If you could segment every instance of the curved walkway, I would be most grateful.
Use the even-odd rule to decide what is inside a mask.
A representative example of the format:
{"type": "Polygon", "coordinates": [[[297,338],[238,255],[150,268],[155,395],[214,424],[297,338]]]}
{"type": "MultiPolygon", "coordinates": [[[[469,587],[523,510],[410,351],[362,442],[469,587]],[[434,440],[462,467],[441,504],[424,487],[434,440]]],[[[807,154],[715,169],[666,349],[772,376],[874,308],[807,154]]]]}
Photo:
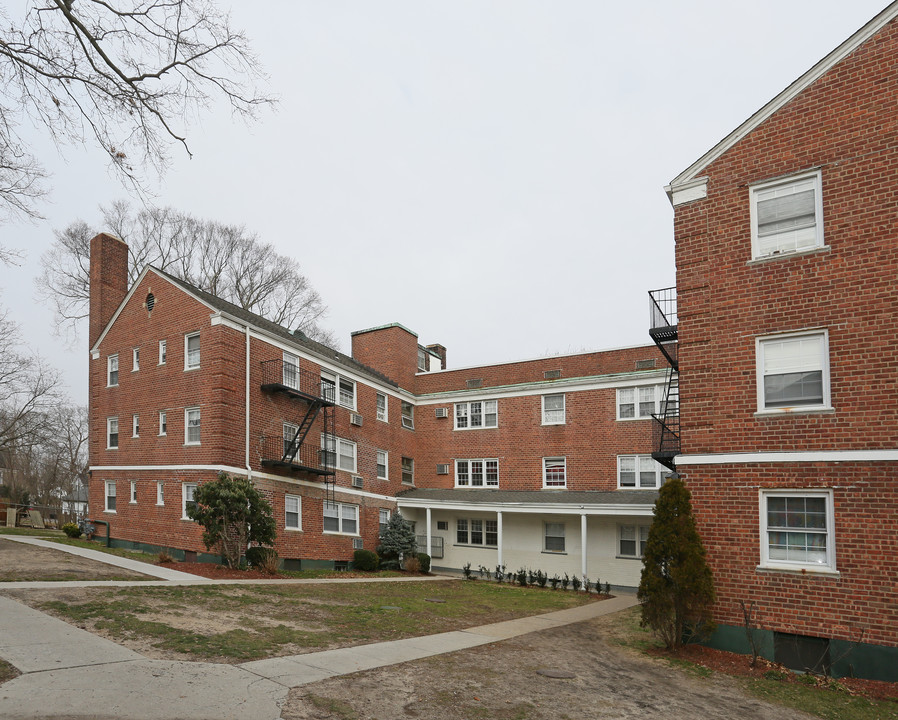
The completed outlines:
{"type": "MultiPolygon", "coordinates": [[[[149,720],[278,720],[282,704],[290,688],[333,677],[483,645],[516,636],[586,620],[636,605],[635,596],[626,594],[579,607],[452,632],[245,663],[237,666],[209,663],[154,660],[0,595],[0,656],[24,673],[0,686],[0,716],[6,720],[118,719],[149,720]]],[[[145,564],[100,552],[17,536],[21,540],[76,554],[148,574],[146,570],[121,563],[145,564]]],[[[81,582],[3,583],[1,588],[132,585],[147,586],[156,582],[81,582]]],[[[255,581],[213,581],[191,575],[192,581],[171,578],[163,584],[229,584],[255,581]]],[[[271,583],[370,582],[366,579],[261,581],[271,583]]],[[[409,580],[381,578],[384,583],[409,580]]],[[[422,578],[427,582],[450,578],[422,578]]]]}

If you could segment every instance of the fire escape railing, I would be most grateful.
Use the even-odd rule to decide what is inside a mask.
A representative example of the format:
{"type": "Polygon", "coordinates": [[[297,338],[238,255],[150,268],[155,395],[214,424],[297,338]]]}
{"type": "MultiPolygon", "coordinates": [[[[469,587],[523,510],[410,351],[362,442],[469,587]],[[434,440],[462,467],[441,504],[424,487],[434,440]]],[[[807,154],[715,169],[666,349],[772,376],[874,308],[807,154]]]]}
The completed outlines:
{"type": "Polygon", "coordinates": [[[675,458],[680,452],[680,419],[678,349],[678,324],[676,287],[649,291],[650,307],[650,325],[649,334],[669,363],[666,386],[660,412],[652,416],[654,420],[652,457],[670,470],[675,470],[675,458]]]}
{"type": "Polygon", "coordinates": [[[293,470],[299,470],[323,476],[334,474],[333,453],[323,449],[310,443],[294,443],[291,439],[280,436],[264,436],[260,439],[262,464],[268,466],[287,468],[293,470]]]}

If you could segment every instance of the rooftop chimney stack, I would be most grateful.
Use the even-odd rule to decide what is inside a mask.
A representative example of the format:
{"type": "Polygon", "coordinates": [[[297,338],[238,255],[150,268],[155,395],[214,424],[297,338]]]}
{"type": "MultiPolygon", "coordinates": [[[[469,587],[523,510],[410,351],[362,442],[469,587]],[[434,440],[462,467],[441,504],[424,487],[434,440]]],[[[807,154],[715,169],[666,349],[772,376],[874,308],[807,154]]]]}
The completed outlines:
{"type": "Polygon", "coordinates": [[[90,244],[89,328],[89,347],[93,347],[100,335],[127,294],[128,288],[128,246],[120,239],[110,234],[102,233],[91,239],[90,244]]]}

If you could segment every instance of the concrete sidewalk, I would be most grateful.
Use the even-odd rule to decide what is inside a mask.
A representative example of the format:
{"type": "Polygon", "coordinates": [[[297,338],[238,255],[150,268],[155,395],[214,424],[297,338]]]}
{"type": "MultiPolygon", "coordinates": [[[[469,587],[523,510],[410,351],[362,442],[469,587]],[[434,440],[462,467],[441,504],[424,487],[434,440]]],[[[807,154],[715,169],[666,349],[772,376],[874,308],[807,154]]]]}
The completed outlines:
{"type": "Polygon", "coordinates": [[[140,720],[218,720],[275,720],[280,717],[280,708],[290,688],[333,677],[483,645],[524,634],[586,620],[636,605],[635,595],[625,595],[561,611],[435,635],[251,662],[236,666],[209,663],[150,660],[130,650],[0,595],[0,656],[25,673],[0,687],[0,716],[6,720],[78,718],[140,720]]]}

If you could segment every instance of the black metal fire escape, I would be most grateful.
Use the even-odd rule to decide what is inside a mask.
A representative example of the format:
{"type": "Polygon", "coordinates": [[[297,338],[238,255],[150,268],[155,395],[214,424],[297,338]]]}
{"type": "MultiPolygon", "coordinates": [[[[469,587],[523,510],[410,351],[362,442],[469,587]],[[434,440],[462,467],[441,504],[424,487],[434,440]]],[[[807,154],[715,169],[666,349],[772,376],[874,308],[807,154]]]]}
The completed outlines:
{"type": "Polygon", "coordinates": [[[678,325],[676,287],[649,291],[650,303],[650,336],[666,358],[669,365],[665,392],[659,413],[652,416],[655,422],[653,436],[654,444],[653,459],[675,472],[675,458],[680,452],[679,378],[678,367],[678,325]]]}
{"type": "Polygon", "coordinates": [[[335,399],[332,385],[323,383],[319,374],[300,369],[297,365],[279,359],[262,362],[262,390],[267,392],[282,393],[301,402],[306,410],[292,435],[262,437],[262,465],[315,475],[323,479],[325,486],[325,502],[334,503],[336,453],[335,418],[335,399]],[[321,444],[306,441],[310,431],[320,416],[321,444]]]}

